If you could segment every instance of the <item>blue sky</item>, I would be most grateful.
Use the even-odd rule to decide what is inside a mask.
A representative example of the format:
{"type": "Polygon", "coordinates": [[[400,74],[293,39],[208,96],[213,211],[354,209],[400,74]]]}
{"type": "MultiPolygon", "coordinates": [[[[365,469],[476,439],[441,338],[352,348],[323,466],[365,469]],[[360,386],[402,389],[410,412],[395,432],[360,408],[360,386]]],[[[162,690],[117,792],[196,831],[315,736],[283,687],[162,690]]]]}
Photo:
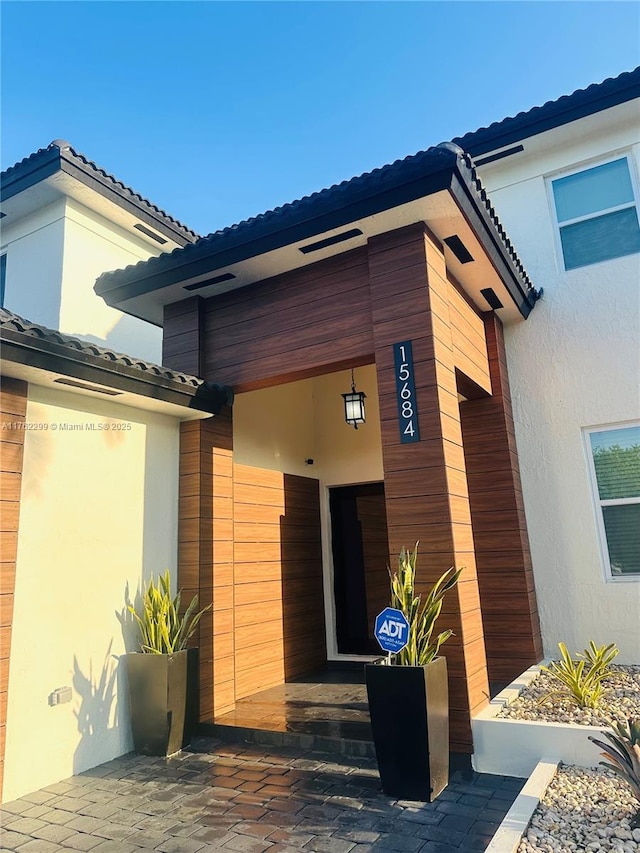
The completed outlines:
{"type": "Polygon", "coordinates": [[[29,2],[2,1],[2,169],[57,138],[63,138],[115,176],[200,233],[215,230],[406,155],[640,65],[640,12],[636,2],[353,2],[65,2],[29,2]]]}

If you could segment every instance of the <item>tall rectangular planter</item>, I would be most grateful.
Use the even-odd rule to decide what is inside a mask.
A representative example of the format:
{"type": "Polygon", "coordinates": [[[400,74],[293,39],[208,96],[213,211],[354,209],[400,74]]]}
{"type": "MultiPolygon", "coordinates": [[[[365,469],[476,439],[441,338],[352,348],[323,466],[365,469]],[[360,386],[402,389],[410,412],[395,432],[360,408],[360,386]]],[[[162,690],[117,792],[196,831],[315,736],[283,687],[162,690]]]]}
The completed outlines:
{"type": "Polygon", "coordinates": [[[135,752],[146,755],[165,756],[178,752],[183,744],[187,688],[187,651],[183,651],[168,655],[134,653],[126,655],[129,690],[129,703],[135,752]]]}
{"type": "Polygon", "coordinates": [[[438,658],[423,667],[393,666],[377,664],[365,665],[366,681],[374,743],[383,792],[397,799],[408,799],[429,802],[434,800],[448,784],[449,766],[449,714],[446,658],[438,658]]]}

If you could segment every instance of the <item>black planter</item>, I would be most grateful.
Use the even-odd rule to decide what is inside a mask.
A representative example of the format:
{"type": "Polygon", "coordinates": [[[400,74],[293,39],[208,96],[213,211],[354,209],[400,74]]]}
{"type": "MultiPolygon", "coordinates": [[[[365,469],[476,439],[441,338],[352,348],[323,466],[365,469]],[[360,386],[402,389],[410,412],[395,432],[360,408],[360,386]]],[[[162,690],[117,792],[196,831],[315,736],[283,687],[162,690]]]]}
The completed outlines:
{"type": "Polygon", "coordinates": [[[199,648],[189,648],[187,651],[187,684],[185,718],[184,732],[182,743],[183,748],[189,745],[195,732],[195,729],[199,721],[199,648]]]}
{"type": "Polygon", "coordinates": [[[169,655],[135,653],[126,655],[129,686],[129,703],[135,752],[146,755],[164,756],[173,754],[182,748],[185,722],[187,687],[187,651],[182,651],[169,655]]]}
{"type": "Polygon", "coordinates": [[[373,736],[383,792],[393,798],[432,802],[448,784],[449,764],[449,715],[446,659],[441,657],[423,667],[395,666],[377,664],[365,665],[367,691],[373,736]]]}

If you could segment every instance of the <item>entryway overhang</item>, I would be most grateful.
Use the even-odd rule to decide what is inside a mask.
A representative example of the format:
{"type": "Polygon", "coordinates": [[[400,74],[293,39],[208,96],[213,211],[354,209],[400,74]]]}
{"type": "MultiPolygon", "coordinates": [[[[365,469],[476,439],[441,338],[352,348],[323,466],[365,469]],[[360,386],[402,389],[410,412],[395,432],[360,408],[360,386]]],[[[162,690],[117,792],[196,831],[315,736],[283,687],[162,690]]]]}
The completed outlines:
{"type": "Polygon", "coordinates": [[[469,157],[453,143],[445,143],[200,239],[196,243],[127,268],[101,275],[94,289],[109,305],[162,326],[164,307],[196,294],[208,298],[297,269],[366,244],[372,237],[423,221],[444,249],[448,269],[480,311],[496,310],[503,323],[527,318],[538,296],[481,186],[469,157]]]}
{"type": "Polygon", "coordinates": [[[170,415],[186,420],[210,417],[232,403],[233,395],[230,388],[119,353],[30,322],[5,309],[0,309],[0,342],[2,349],[2,376],[94,398],[104,396],[116,398],[119,404],[170,415]]]}

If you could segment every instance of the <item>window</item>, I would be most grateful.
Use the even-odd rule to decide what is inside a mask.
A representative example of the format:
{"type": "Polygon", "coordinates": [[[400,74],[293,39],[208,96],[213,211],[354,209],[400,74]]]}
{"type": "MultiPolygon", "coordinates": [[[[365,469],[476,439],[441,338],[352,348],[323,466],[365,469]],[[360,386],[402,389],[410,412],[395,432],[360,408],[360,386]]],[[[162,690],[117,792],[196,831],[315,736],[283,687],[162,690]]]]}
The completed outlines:
{"type": "Polygon", "coordinates": [[[587,431],[586,435],[603,557],[608,575],[615,579],[635,577],[640,579],[640,423],[632,426],[609,427],[587,431]]]}
{"type": "Polygon", "coordinates": [[[4,308],[5,287],[6,283],[6,271],[7,257],[6,253],[0,255],[0,308],[4,308]]]}
{"type": "Polygon", "coordinates": [[[551,182],[565,268],[569,270],[634,253],[640,252],[640,230],[628,158],[623,157],[612,161],[556,179],[551,182]]]}

